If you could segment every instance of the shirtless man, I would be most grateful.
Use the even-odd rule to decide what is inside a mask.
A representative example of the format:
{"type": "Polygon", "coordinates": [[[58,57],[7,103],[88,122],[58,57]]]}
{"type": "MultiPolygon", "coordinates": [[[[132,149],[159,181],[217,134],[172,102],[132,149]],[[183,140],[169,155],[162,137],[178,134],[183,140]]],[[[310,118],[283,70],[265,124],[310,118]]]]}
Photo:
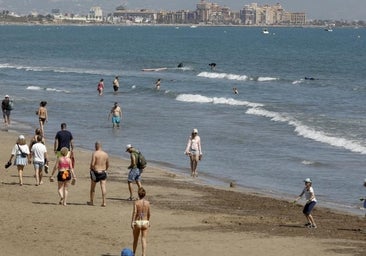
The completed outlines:
{"type": "Polygon", "coordinates": [[[113,128],[118,127],[119,127],[122,116],[122,110],[120,106],[119,106],[117,102],[115,102],[114,105],[111,110],[108,117],[108,121],[109,120],[111,115],[112,117],[112,122],[113,128]]]}
{"type": "Polygon", "coordinates": [[[91,161],[90,166],[90,175],[91,179],[90,194],[90,201],[87,202],[88,205],[94,205],[94,201],[95,189],[97,183],[100,182],[101,189],[102,195],[102,202],[101,206],[104,207],[106,206],[106,187],[107,171],[109,167],[109,158],[107,153],[102,150],[102,148],[101,144],[98,140],[95,144],[95,151],[93,152],[91,161]]]}
{"type": "Polygon", "coordinates": [[[115,93],[117,93],[117,92],[119,89],[119,78],[117,75],[113,81],[113,88],[115,93]]]}

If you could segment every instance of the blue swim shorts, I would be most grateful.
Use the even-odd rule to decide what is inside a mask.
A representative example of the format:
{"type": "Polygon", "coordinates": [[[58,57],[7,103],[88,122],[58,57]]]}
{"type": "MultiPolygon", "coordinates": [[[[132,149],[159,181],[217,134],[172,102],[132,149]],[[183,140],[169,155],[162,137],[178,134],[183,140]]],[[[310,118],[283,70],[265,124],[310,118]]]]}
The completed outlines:
{"type": "Polygon", "coordinates": [[[120,122],[120,117],[116,116],[118,117],[113,116],[112,119],[112,123],[119,124],[120,122]]]}
{"type": "Polygon", "coordinates": [[[128,180],[129,182],[140,181],[141,179],[141,173],[139,169],[138,168],[135,168],[131,169],[128,175],[128,180]]]}
{"type": "Polygon", "coordinates": [[[316,205],[316,201],[312,201],[310,202],[305,204],[305,205],[303,209],[303,213],[306,215],[310,215],[315,205],[316,205]]]}

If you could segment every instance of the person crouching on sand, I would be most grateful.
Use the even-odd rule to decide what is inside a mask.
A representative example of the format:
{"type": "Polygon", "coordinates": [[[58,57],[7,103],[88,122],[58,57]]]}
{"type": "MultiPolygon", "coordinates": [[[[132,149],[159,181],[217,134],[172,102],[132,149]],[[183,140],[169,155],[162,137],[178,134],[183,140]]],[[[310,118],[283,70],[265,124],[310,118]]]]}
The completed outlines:
{"type": "Polygon", "coordinates": [[[307,178],[303,181],[305,182],[305,186],[301,194],[295,199],[294,203],[297,202],[305,193],[306,203],[303,209],[303,212],[308,222],[305,225],[306,227],[311,228],[317,228],[317,227],[311,214],[312,211],[317,202],[316,198],[315,197],[314,190],[312,187],[312,182],[310,178],[307,178]]]}

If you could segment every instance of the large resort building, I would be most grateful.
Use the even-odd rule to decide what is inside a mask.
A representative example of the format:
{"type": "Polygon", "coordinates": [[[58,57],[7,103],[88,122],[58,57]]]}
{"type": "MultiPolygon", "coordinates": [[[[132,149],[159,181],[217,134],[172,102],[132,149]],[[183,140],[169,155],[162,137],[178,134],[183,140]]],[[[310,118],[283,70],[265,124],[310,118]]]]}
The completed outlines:
{"type": "Polygon", "coordinates": [[[194,11],[187,10],[171,11],[156,11],[143,9],[139,10],[128,10],[123,6],[117,7],[115,12],[113,14],[113,22],[138,23],[171,24],[209,24],[218,25],[222,24],[243,25],[304,25],[306,22],[306,15],[302,12],[291,12],[285,11],[279,3],[273,6],[267,5],[258,5],[256,2],[249,5],[245,5],[239,12],[235,12],[224,6],[221,6],[215,3],[207,2],[205,0],[201,0],[196,6],[196,10],[194,11]]]}

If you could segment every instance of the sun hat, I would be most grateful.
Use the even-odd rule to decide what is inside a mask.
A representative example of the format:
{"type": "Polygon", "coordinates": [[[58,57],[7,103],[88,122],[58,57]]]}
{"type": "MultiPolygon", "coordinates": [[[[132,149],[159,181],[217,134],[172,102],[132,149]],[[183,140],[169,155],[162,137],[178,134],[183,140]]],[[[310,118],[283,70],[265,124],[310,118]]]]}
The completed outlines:
{"type": "Polygon", "coordinates": [[[21,139],[25,139],[24,135],[19,135],[18,139],[20,140],[21,139]]]}
{"type": "Polygon", "coordinates": [[[312,180],[309,178],[307,178],[303,181],[306,183],[312,183],[312,180]]]}
{"type": "Polygon", "coordinates": [[[192,132],[193,133],[198,133],[198,131],[195,127],[192,132]]]}
{"type": "Polygon", "coordinates": [[[131,144],[127,144],[126,147],[126,152],[133,146],[131,144]]]}
{"type": "Polygon", "coordinates": [[[127,248],[124,248],[121,252],[121,256],[134,256],[134,254],[131,249],[127,248]]]}

